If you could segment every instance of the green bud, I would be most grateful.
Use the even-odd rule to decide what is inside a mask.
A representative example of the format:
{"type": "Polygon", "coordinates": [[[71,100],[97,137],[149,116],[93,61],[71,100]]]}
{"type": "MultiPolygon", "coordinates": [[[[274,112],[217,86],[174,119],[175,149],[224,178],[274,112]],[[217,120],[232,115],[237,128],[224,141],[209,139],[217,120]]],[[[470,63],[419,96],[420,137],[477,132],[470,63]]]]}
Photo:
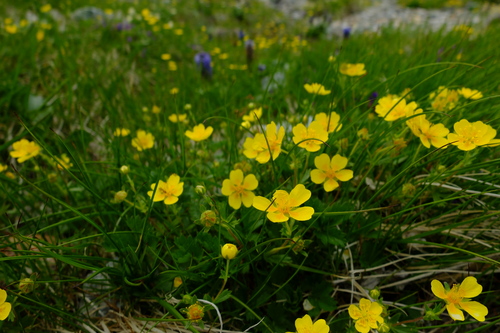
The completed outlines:
{"type": "Polygon", "coordinates": [[[197,185],[195,188],[195,193],[196,193],[201,196],[205,195],[206,193],[206,188],[202,185],[197,185]]]}
{"type": "Polygon", "coordinates": [[[34,290],[35,286],[35,281],[30,278],[25,278],[20,281],[19,286],[20,291],[27,294],[34,290]]]}
{"type": "Polygon", "coordinates": [[[126,165],[124,165],[120,167],[120,173],[125,174],[123,175],[127,175],[130,171],[130,168],[126,165]]]}
{"type": "Polygon", "coordinates": [[[379,298],[381,294],[379,289],[377,288],[373,288],[375,289],[371,289],[369,292],[370,297],[374,298],[372,299],[377,299],[379,298]]]}
{"type": "Polygon", "coordinates": [[[216,224],[219,221],[215,212],[211,210],[207,210],[203,212],[200,217],[200,223],[205,227],[209,228],[216,224]]]}
{"type": "Polygon", "coordinates": [[[416,192],[416,188],[413,184],[409,183],[407,183],[403,185],[402,190],[402,194],[406,197],[413,197],[416,192]]]}

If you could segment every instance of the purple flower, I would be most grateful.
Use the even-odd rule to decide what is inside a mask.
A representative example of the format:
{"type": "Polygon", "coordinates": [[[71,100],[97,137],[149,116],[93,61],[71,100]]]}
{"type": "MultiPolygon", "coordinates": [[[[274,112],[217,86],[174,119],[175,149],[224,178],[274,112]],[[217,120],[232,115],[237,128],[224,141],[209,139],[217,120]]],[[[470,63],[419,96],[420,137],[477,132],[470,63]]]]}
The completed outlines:
{"type": "Polygon", "coordinates": [[[351,29],[352,28],[346,27],[344,28],[343,29],[343,35],[344,39],[348,39],[350,37],[351,29]]]}
{"type": "Polygon", "coordinates": [[[264,72],[266,69],[266,65],[264,64],[260,64],[258,65],[258,69],[260,72],[264,72]]]}
{"type": "Polygon", "coordinates": [[[238,37],[240,40],[244,40],[243,39],[245,35],[242,29],[240,29],[238,33],[238,37]]]}
{"type": "Polygon", "coordinates": [[[209,53],[204,52],[200,52],[195,55],[194,60],[197,66],[201,68],[201,72],[203,77],[207,78],[211,78],[213,70],[212,71],[211,61],[211,57],[209,53]]]}
{"type": "Polygon", "coordinates": [[[372,93],[369,98],[368,107],[371,108],[377,99],[378,97],[378,91],[377,93],[376,91],[372,93]]]}
{"type": "Polygon", "coordinates": [[[127,22],[122,22],[117,24],[116,23],[115,29],[119,31],[124,31],[131,30],[133,25],[127,22]]]}

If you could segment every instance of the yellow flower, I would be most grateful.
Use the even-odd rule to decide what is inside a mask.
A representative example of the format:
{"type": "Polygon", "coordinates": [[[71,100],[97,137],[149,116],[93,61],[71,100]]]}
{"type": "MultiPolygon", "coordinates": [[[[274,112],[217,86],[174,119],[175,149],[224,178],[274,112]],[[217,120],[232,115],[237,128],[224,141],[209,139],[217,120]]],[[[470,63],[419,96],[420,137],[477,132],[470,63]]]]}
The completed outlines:
{"type": "Polygon", "coordinates": [[[132,140],[132,146],[136,148],[139,151],[152,148],[154,145],[154,141],[155,139],[153,135],[143,130],[138,130],[137,133],[136,137],[132,140]]]}
{"type": "Polygon", "coordinates": [[[260,107],[249,111],[248,115],[244,115],[242,118],[243,121],[241,125],[242,126],[246,128],[249,128],[251,124],[251,123],[256,121],[262,117],[262,108],[260,107]]]}
{"type": "Polygon", "coordinates": [[[315,210],[311,207],[298,207],[311,197],[311,191],[307,190],[303,184],[299,184],[289,193],[283,190],[279,190],[275,191],[272,201],[264,197],[258,196],[255,197],[253,203],[253,207],[259,210],[267,212],[267,218],[271,221],[276,223],[288,221],[291,218],[301,221],[305,221],[310,220],[315,210]]]}
{"type": "Polygon", "coordinates": [[[293,127],[293,142],[296,143],[300,147],[305,149],[310,152],[315,152],[320,150],[322,144],[328,140],[328,133],[325,129],[323,125],[318,121],[313,121],[307,129],[303,124],[299,124],[293,127]]]}
{"type": "Polygon", "coordinates": [[[335,112],[331,112],[329,116],[325,113],[322,113],[316,114],[314,120],[322,124],[325,131],[329,133],[340,130],[342,126],[343,125],[339,124],[340,119],[340,115],[339,115],[335,112]]]}
{"type": "Polygon", "coordinates": [[[0,320],[5,320],[9,315],[12,307],[11,304],[12,303],[6,302],[7,296],[6,290],[0,289],[0,320]]]}
{"type": "Polygon", "coordinates": [[[339,184],[337,180],[342,181],[347,181],[353,178],[353,171],[344,169],[347,165],[348,159],[337,154],[330,159],[327,154],[321,154],[315,158],[314,162],[317,169],[312,170],[310,175],[312,182],[319,184],[323,184],[325,191],[328,192],[332,191],[337,188],[339,184]]]}
{"type": "Polygon", "coordinates": [[[464,321],[464,316],[462,310],[466,311],[468,313],[478,321],[484,321],[488,311],[487,307],[478,302],[468,300],[471,298],[478,296],[482,291],[482,286],[477,283],[477,278],[470,276],[465,278],[461,284],[454,284],[451,289],[447,288],[445,289],[442,283],[436,279],[431,282],[431,289],[434,295],[446,302],[446,308],[450,316],[454,320],[464,321]]]}
{"type": "Polygon", "coordinates": [[[6,25],[5,27],[5,31],[10,34],[14,34],[17,33],[17,26],[15,25],[6,25]]]}
{"type": "Polygon", "coordinates": [[[41,151],[41,147],[35,142],[31,142],[25,139],[21,139],[21,140],[16,142],[12,144],[13,149],[10,153],[10,157],[16,158],[18,163],[22,163],[29,159],[38,155],[41,151]]]}
{"type": "Polygon", "coordinates": [[[42,30],[38,30],[36,34],[36,37],[37,41],[41,41],[43,40],[45,36],[45,32],[42,30]]]}
{"type": "Polygon", "coordinates": [[[185,123],[187,118],[187,114],[171,114],[168,118],[171,122],[176,123],[181,122],[185,123]]]}
{"type": "Polygon", "coordinates": [[[433,100],[431,104],[434,109],[438,111],[446,111],[450,110],[454,108],[459,99],[459,95],[457,91],[446,88],[444,86],[440,86],[437,91],[430,94],[430,99],[433,100]]]}
{"type": "Polygon", "coordinates": [[[152,197],[153,202],[164,201],[165,205],[170,205],[175,203],[178,201],[178,197],[183,193],[183,187],[184,183],[180,181],[180,177],[176,174],[172,174],[165,183],[161,179],[158,183],[153,183],[151,186],[152,191],[148,191],[147,193],[149,197],[152,197]],[[154,196],[152,195],[154,191],[154,196]]]}
{"type": "Polygon", "coordinates": [[[6,171],[8,168],[8,166],[3,164],[0,164],[0,173],[6,171]]]}
{"type": "Polygon", "coordinates": [[[174,34],[179,35],[183,35],[183,29],[177,28],[179,29],[174,29],[174,34]]]}
{"type": "Polygon", "coordinates": [[[238,249],[234,244],[226,243],[221,249],[221,254],[224,259],[226,259],[231,260],[235,258],[238,253],[238,249]]]}
{"type": "Polygon", "coordinates": [[[339,69],[340,73],[349,76],[361,76],[366,74],[365,65],[362,63],[352,64],[346,63],[342,63],[344,64],[341,64],[339,69]]]}
{"type": "Polygon", "coordinates": [[[310,84],[304,84],[304,87],[308,93],[312,94],[323,95],[327,95],[331,93],[331,90],[326,90],[324,86],[318,83],[314,83],[310,84]]]}
{"type": "Polygon", "coordinates": [[[167,61],[171,59],[171,55],[167,53],[161,55],[161,59],[167,61]]]}
{"type": "Polygon", "coordinates": [[[406,113],[406,117],[409,118],[406,122],[407,125],[415,136],[419,137],[422,133],[420,127],[421,129],[421,123],[426,120],[426,117],[424,113],[423,115],[422,109],[419,109],[415,110],[410,110],[406,113]],[[415,115],[419,115],[414,117],[411,117],[415,115]]]}
{"type": "Polygon", "coordinates": [[[175,87],[170,90],[170,94],[174,95],[178,93],[179,92],[179,88],[175,87]]]}
{"type": "Polygon", "coordinates": [[[402,99],[398,97],[394,97],[386,96],[379,100],[375,110],[379,117],[383,117],[387,121],[393,121],[405,117],[407,113],[411,114],[418,113],[420,109],[417,109],[417,105],[414,101],[407,104],[405,99],[402,99]]]}
{"type": "Polygon", "coordinates": [[[52,8],[50,4],[47,4],[43,5],[40,9],[41,12],[44,13],[49,12],[52,8]]]}
{"type": "Polygon", "coordinates": [[[198,125],[194,126],[193,130],[186,130],[185,135],[190,139],[198,142],[201,141],[206,140],[211,135],[213,131],[213,127],[209,126],[206,129],[203,123],[198,125]]]}
{"type": "Polygon", "coordinates": [[[194,320],[192,321],[200,320],[203,318],[204,314],[204,309],[202,305],[200,305],[200,303],[196,302],[198,303],[193,304],[188,307],[186,311],[188,320],[194,320]]]}
{"type": "Polygon", "coordinates": [[[263,164],[267,162],[272,158],[275,161],[281,152],[281,146],[285,131],[284,127],[280,127],[278,131],[275,122],[272,122],[266,126],[266,134],[257,133],[254,138],[245,138],[243,154],[248,158],[253,159],[255,158],[259,163],[263,164]]]}
{"type": "Polygon", "coordinates": [[[116,128],[113,134],[116,137],[120,136],[123,137],[128,136],[130,134],[130,130],[125,128],[116,128]]]}
{"type": "Polygon", "coordinates": [[[420,134],[418,135],[422,143],[426,148],[430,148],[431,143],[435,148],[447,148],[449,141],[445,137],[449,134],[449,130],[441,123],[434,125],[424,118],[425,119],[421,119],[420,126],[420,134]]]}
{"type": "Polygon", "coordinates": [[[55,159],[57,163],[57,168],[60,170],[68,169],[73,166],[69,158],[66,154],[62,154],[60,157],[54,156],[55,159]]]}
{"type": "Polygon", "coordinates": [[[151,110],[151,112],[155,114],[159,114],[161,112],[161,108],[155,105],[154,105],[151,110]]]}
{"type": "Polygon", "coordinates": [[[222,194],[229,197],[229,205],[234,209],[240,209],[242,202],[245,207],[251,207],[255,196],[252,191],[256,189],[258,185],[258,182],[254,174],[250,174],[244,177],[243,171],[238,169],[230,172],[229,179],[224,179],[221,190],[222,194]]]}
{"type": "Polygon", "coordinates": [[[491,126],[487,125],[480,121],[470,123],[465,119],[463,119],[458,122],[454,124],[454,129],[456,133],[452,133],[448,134],[448,139],[451,144],[456,145],[458,149],[466,151],[472,150],[478,146],[488,145],[494,138],[496,135],[496,131],[491,126]]]}
{"type": "MultiPolygon", "coordinates": [[[[297,333],[329,333],[330,329],[330,328],[326,323],[326,321],[322,319],[318,320],[313,324],[311,317],[309,315],[305,315],[304,317],[296,319],[295,324],[295,328],[296,326],[297,333]]],[[[292,332],[288,332],[286,333],[290,333],[292,332]]]]}
{"type": "Polygon", "coordinates": [[[384,311],[381,305],[375,302],[371,302],[369,299],[362,298],[359,303],[359,307],[353,304],[349,305],[348,311],[350,316],[355,322],[355,327],[358,332],[364,333],[368,333],[372,329],[378,329],[378,323],[383,323],[384,319],[379,315],[384,311]]]}
{"type": "Polygon", "coordinates": [[[177,288],[182,285],[183,282],[181,277],[178,276],[174,278],[173,284],[174,288],[177,288]]]}
{"type": "Polygon", "coordinates": [[[168,69],[171,71],[175,71],[177,70],[177,66],[176,62],[172,61],[168,61],[168,69]]]}
{"type": "Polygon", "coordinates": [[[457,92],[465,98],[468,99],[476,100],[482,98],[484,98],[483,97],[482,93],[477,90],[473,90],[465,87],[461,89],[457,91],[457,92]]]}

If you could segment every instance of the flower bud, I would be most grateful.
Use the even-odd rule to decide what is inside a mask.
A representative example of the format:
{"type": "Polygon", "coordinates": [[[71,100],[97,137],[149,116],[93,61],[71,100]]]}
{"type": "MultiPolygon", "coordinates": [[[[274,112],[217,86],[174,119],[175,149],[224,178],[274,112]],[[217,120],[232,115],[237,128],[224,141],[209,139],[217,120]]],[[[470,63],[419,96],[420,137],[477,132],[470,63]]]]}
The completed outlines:
{"type": "Polygon", "coordinates": [[[181,284],[182,285],[183,282],[181,277],[178,276],[174,278],[174,280],[173,284],[174,288],[178,288],[181,284]]]}
{"type": "Polygon", "coordinates": [[[184,106],[184,110],[189,111],[187,110],[191,110],[192,106],[191,104],[185,104],[184,106]]]}
{"type": "Polygon", "coordinates": [[[379,298],[381,294],[379,289],[377,288],[373,288],[375,289],[371,289],[369,292],[370,297],[375,298],[373,299],[377,299],[379,298]]]}
{"type": "Polygon", "coordinates": [[[406,197],[413,197],[416,192],[416,188],[413,184],[409,183],[405,183],[407,184],[403,184],[402,190],[402,194],[406,197]]]}
{"type": "Polygon", "coordinates": [[[196,193],[201,196],[205,195],[206,193],[206,188],[202,185],[197,185],[195,188],[195,193],[196,193]]]}
{"type": "Polygon", "coordinates": [[[200,223],[205,227],[209,228],[211,227],[218,222],[217,216],[215,212],[211,210],[207,210],[203,212],[200,217],[200,223]]]}
{"type": "Polygon", "coordinates": [[[120,173],[124,174],[122,175],[126,175],[130,172],[130,168],[126,165],[124,165],[120,167],[120,173]]]}
{"type": "Polygon", "coordinates": [[[183,295],[182,300],[183,303],[188,304],[192,304],[194,302],[193,297],[187,294],[185,295],[183,295]]]}
{"type": "Polygon", "coordinates": [[[116,192],[114,196],[114,203],[119,203],[125,200],[127,196],[127,192],[126,192],[122,190],[117,192],[116,192]]]}
{"type": "Polygon", "coordinates": [[[222,247],[221,252],[223,258],[230,260],[234,259],[238,253],[238,251],[237,247],[233,244],[227,243],[222,247]]]}
{"type": "Polygon", "coordinates": [[[19,289],[24,293],[28,293],[34,290],[35,285],[34,280],[33,280],[30,278],[25,278],[21,280],[19,284],[19,289]]]}
{"type": "Polygon", "coordinates": [[[391,327],[386,323],[385,322],[381,323],[377,329],[379,333],[389,333],[391,331],[391,327]]]}

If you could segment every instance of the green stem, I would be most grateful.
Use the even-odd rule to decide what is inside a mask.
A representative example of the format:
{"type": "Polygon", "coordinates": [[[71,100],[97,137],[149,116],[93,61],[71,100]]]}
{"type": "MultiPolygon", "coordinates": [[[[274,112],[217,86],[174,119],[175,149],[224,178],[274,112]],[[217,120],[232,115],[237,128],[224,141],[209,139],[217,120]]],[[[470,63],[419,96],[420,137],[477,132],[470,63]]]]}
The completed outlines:
{"type": "Polygon", "coordinates": [[[224,289],[226,284],[229,277],[229,267],[230,259],[226,259],[226,269],[225,271],[223,284],[221,288],[215,298],[214,301],[218,298],[224,289]]]}

